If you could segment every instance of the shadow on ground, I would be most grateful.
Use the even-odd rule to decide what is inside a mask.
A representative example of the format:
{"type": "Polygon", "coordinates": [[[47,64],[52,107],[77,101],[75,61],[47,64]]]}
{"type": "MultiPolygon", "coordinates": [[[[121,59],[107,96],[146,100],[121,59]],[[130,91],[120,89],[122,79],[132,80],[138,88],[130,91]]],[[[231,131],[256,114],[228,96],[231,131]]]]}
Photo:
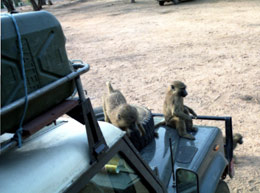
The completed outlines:
{"type": "Polygon", "coordinates": [[[259,168],[260,166],[260,156],[236,156],[237,163],[236,164],[240,167],[245,167],[250,165],[251,166],[256,167],[254,168],[259,168]]]}

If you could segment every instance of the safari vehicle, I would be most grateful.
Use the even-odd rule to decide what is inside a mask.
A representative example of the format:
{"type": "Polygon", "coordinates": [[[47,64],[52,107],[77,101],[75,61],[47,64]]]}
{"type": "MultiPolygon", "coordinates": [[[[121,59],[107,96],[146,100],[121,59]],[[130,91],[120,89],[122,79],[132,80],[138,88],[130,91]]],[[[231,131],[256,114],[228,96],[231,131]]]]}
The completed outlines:
{"type": "Polygon", "coordinates": [[[65,45],[65,39],[60,24],[54,16],[45,11],[30,13],[16,14],[12,16],[2,16],[1,40],[2,44],[1,57],[1,90],[1,144],[0,167],[0,185],[1,193],[53,193],[57,192],[102,193],[139,193],[152,192],[161,193],[165,192],[192,193],[222,193],[229,192],[227,184],[223,181],[227,175],[233,176],[232,158],[233,154],[232,145],[232,126],[231,117],[217,117],[199,116],[198,119],[225,120],[226,141],[224,146],[222,132],[218,127],[198,126],[197,133],[191,133],[197,138],[193,141],[179,137],[174,129],[164,126],[157,128],[158,137],[154,137],[154,124],[163,120],[163,116],[159,114],[153,114],[144,107],[137,107],[147,134],[133,143],[125,132],[105,121],[102,108],[93,109],[89,98],[85,96],[80,79],[81,75],[89,70],[89,65],[78,61],[69,61],[66,54],[65,45]],[[25,71],[27,83],[24,84],[29,93],[25,93],[23,85],[24,80],[22,71],[25,71]],[[24,67],[20,65],[20,58],[22,52],[24,56],[24,67]]]}

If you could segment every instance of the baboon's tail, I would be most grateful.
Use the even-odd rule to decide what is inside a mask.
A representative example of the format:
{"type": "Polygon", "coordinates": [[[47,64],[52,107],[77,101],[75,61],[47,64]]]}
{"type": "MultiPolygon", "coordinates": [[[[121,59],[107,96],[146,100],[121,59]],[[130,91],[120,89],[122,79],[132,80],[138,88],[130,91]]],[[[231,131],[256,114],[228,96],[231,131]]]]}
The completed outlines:
{"type": "Polygon", "coordinates": [[[109,94],[110,93],[114,92],[114,90],[110,82],[106,82],[106,83],[108,90],[109,94]]]}

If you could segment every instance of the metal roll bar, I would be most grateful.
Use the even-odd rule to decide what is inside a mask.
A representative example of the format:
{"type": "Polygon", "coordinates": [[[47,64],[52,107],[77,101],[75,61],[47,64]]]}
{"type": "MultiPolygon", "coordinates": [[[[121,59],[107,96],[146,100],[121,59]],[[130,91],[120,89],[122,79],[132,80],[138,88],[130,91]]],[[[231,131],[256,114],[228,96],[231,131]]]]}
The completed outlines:
{"type": "MultiPolygon", "coordinates": [[[[90,66],[87,64],[81,64],[77,71],[73,72],[72,72],[64,77],[60,78],[60,79],[45,86],[33,92],[28,95],[28,102],[44,94],[50,90],[51,90],[65,83],[74,79],[82,74],[86,72],[90,69],[90,66]]],[[[2,116],[2,115],[11,111],[17,107],[23,104],[25,100],[25,97],[23,97],[15,101],[10,104],[3,107],[0,111],[0,115],[2,116]]],[[[78,68],[78,63],[77,66],[78,68]]]]}

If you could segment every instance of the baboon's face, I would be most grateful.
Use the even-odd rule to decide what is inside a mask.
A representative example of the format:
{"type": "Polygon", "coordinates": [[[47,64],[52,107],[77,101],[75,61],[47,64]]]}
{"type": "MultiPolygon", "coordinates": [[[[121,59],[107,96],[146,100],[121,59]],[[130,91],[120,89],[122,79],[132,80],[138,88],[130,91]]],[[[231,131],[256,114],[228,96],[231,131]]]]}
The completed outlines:
{"type": "Polygon", "coordinates": [[[241,134],[237,133],[235,134],[234,135],[234,141],[235,141],[239,144],[243,144],[243,136],[241,134]]]}
{"type": "Polygon", "coordinates": [[[188,94],[186,90],[186,85],[183,83],[179,81],[174,81],[171,85],[171,90],[175,93],[177,93],[177,95],[182,97],[186,97],[188,94]]]}
{"type": "Polygon", "coordinates": [[[117,121],[117,122],[119,126],[124,128],[128,128],[132,130],[133,130],[133,127],[134,129],[136,123],[136,119],[132,116],[128,116],[124,117],[124,116],[119,114],[117,121]]]}
{"type": "Polygon", "coordinates": [[[117,122],[119,126],[119,127],[124,128],[130,129],[131,130],[135,130],[137,125],[137,123],[136,125],[138,117],[137,114],[137,110],[133,107],[129,105],[126,105],[120,109],[118,113],[117,122]]]}
{"type": "Polygon", "coordinates": [[[243,144],[243,137],[241,135],[239,139],[238,138],[238,143],[241,144],[243,144]]]}
{"type": "Polygon", "coordinates": [[[179,95],[183,97],[186,97],[188,94],[186,90],[186,87],[182,88],[180,88],[179,91],[179,95]]]}

